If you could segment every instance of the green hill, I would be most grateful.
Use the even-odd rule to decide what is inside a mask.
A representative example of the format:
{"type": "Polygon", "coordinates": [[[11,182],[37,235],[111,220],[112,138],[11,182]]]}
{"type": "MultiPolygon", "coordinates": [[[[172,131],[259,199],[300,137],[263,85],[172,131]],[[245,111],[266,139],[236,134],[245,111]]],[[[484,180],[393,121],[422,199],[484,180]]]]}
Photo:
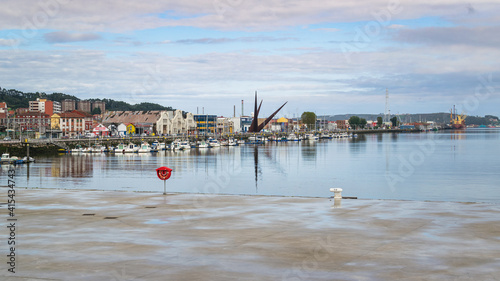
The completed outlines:
{"type": "MultiPolygon", "coordinates": [[[[70,100],[80,101],[81,99],[75,96],[62,93],[57,93],[47,94],[44,92],[26,93],[13,89],[8,90],[0,87],[0,102],[6,102],[9,108],[13,109],[22,108],[29,108],[29,101],[33,101],[39,98],[48,99],[48,100],[61,102],[66,99],[72,99],[70,100]]],[[[138,111],[161,110],[175,110],[171,107],[166,107],[156,103],[144,102],[132,105],[126,102],[103,98],[105,99],[86,99],[92,102],[97,101],[104,101],[107,110],[116,111],[138,111]]]]}

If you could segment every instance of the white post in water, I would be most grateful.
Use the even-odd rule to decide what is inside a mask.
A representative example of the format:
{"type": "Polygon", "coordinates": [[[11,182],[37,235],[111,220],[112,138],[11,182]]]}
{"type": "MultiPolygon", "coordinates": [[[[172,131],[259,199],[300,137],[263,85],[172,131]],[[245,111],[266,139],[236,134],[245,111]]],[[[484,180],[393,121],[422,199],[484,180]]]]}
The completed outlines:
{"type": "Polygon", "coordinates": [[[341,207],[341,203],[342,195],[341,196],[342,189],[340,188],[330,188],[330,191],[333,192],[334,192],[334,203],[333,208],[339,208],[341,207]]]}

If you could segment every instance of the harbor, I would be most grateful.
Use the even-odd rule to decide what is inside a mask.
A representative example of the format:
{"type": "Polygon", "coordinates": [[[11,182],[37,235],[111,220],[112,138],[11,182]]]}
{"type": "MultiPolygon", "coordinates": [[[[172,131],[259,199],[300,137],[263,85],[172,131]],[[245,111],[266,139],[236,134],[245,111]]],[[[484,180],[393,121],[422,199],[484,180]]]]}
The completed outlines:
{"type": "MultiPolygon", "coordinates": [[[[107,152],[87,153],[82,152],[34,157],[37,161],[28,165],[17,165],[15,169],[20,185],[39,189],[50,188],[92,190],[152,192],[162,191],[163,187],[156,177],[155,169],[164,165],[174,170],[167,184],[167,191],[183,193],[207,193],[216,194],[326,197],[330,196],[329,188],[344,188],[344,196],[353,196],[363,199],[380,199],[432,201],[478,202],[500,203],[497,185],[500,181],[498,155],[496,148],[500,135],[500,131],[496,129],[469,129],[462,131],[445,131],[418,133],[384,134],[361,134],[357,137],[279,142],[274,141],[223,146],[140,153],[107,152]]],[[[2,165],[1,181],[6,181],[8,165],[2,165]]]]}
{"type": "MultiPolygon", "coordinates": [[[[15,277],[5,270],[0,271],[0,280],[76,280],[495,280],[499,274],[500,234],[500,209],[498,204],[377,200],[342,200],[340,208],[334,208],[334,202],[326,198],[312,198],[186,194],[102,191],[39,189],[17,189],[17,224],[20,228],[16,246],[17,263],[15,277]]],[[[6,208],[1,208],[1,216],[7,216],[6,208]]]]}

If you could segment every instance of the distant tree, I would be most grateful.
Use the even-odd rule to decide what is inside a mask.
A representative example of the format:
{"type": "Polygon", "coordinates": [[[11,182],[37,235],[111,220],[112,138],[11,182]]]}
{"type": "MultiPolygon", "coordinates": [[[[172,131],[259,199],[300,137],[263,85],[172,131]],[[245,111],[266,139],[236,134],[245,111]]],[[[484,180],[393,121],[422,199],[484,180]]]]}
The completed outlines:
{"type": "Polygon", "coordinates": [[[316,122],[316,114],[313,112],[304,112],[301,116],[301,120],[303,124],[306,124],[308,128],[309,129],[313,128],[316,122]]]}
{"type": "Polygon", "coordinates": [[[383,125],[383,121],[382,117],[378,116],[380,117],[377,117],[377,127],[382,127],[383,125]]]}
{"type": "Polygon", "coordinates": [[[365,118],[361,118],[360,120],[359,127],[364,129],[367,124],[367,120],[365,118]]]}
{"type": "Polygon", "coordinates": [[[65,94],[63,93],[53,93],[48,95],[47,94],[47,99],[48,99],[52,101],[56,101],[61,102],[66,99],[75,100],[75,101],[79,101],[80,99],[74,96],[65,94]]]}
{"type": "Polygon", "coordinates": [[[349,124],[351,128],[356,129],[360,124],[360,118],[357,116],[351,116],[348,121],[349,124]]]}
{"type": "Polygon", "coordinates": [[[392,127],[394,127],[398,126],[398,118],[395,116],[390,119],[390,120],[392,124],[392,127]]]}
{"type": "Polygon", "coordinates": [[[97,107],[93,109],[92,112],[93,115],[97,114],[101,114],[102,113],[100,108],[98,107],[97,107]]]}

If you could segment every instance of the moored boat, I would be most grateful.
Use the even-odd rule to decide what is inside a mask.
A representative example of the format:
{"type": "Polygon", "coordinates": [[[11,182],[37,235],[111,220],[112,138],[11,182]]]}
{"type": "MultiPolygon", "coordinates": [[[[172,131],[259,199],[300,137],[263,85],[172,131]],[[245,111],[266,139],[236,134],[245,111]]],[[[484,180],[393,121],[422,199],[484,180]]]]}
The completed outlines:
{"type": "Polygon", "coordinates": [[[10,154],[8,153],[4,153],[1,155],[0,162],[3,163],[12,163],[18,160],[20,159],[16,156],[10,156],[10,154]]]}

